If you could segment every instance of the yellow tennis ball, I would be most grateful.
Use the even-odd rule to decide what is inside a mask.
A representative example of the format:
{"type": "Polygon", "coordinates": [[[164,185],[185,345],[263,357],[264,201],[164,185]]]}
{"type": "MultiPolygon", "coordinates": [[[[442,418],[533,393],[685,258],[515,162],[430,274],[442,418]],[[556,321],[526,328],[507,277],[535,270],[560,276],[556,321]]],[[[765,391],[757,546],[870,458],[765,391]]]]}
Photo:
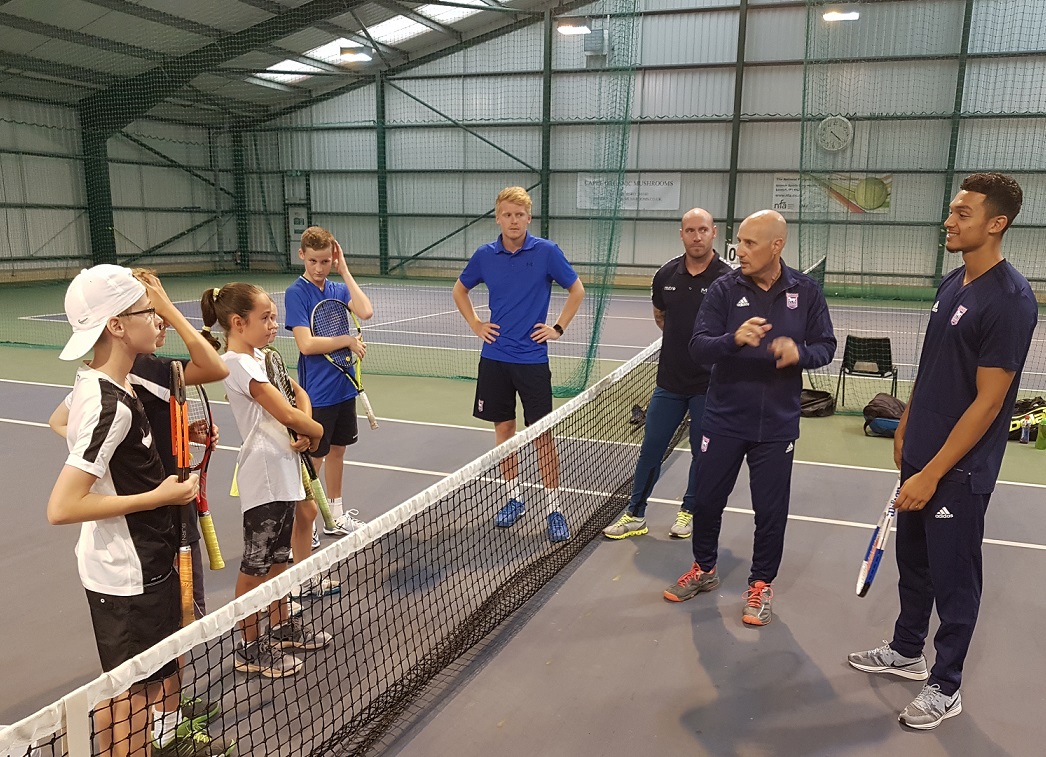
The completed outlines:
{"type": "Polygon", "coordinates": [[[855,202],[861,207],[867,210],[873,210],[882,207],[889,198],[889,191],[886,185],[881,179],[874,177],[866,177],[859,182],[855,188],[853,197],[855,202]]]}

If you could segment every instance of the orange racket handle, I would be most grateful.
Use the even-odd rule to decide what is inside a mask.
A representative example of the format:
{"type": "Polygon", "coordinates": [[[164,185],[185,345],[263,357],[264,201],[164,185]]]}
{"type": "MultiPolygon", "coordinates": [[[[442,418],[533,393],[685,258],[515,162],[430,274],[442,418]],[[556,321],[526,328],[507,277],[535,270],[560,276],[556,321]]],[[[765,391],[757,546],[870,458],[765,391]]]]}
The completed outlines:
{"type": "Polygon", "coordinates": [[[179,549],[179,574],[182,616],[182,626],[187,626],[195,620],[193,593],[193,576],[191,552],[189,546],[184,546],[179,549]]]}

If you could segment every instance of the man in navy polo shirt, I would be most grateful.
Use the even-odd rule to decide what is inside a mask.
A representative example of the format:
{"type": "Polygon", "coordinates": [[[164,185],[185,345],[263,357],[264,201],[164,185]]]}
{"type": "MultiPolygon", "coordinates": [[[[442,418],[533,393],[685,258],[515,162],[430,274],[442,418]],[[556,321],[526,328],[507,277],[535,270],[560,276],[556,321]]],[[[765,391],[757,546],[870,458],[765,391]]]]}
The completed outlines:
{"type": "Polygon", "coordinates": [[[635,473],[629,506],[619,520],[603,530],[604,535],[611,539],[622,539],[649,533],[645,516],[647,501],[660,474],[662,460],[671,438],[688,411],[690,416],[691,463],[689,481],[683,504],[670,531],[671,536],[685,538],[691,536],[701,423],[710,374],[708,368],[693,362],[688,347],[698,311],[711,282],[732,269],[713,250],[716,228],[711,215],[703,209],[695,208],[683,215],[680,231],[685,253],[671,260],[658,270],[652,281],[653,318],[663,333],[656,384],[647,409],[643,441],[635,473]]]}
{"type": "Polygon", "coordinates": [[[1037,303],[1027,281],[1001,254],[1002,237],[1021,209],[1022,189],[1011,177],[994,173],[967,176],[950,205],[945,225],[947,251],[962,253],[963,264],[943,278],[930,313],[912,397],[903,414],[894,438],[894,462],[901,470],[902,485],[898,498],[896,557],[899,570],[900,609],[891,642],[875,649],[848,655],[850,665],[865,672],[894,674],[912,680],[929,680],[915,700],[898,715],[901,723],[925,731],[962,711],[960,688],[963,667],[978,615],[982,583],[982,544],[986,509],[1000,469],[1020,378],[1037,320],[1037,303]],[[935,603],[940,624],[934,640],[937,661],[929,672],[922,652],[935,603]]]}
{"type": "MultiPolygon", "coordinates": [[[[454,286],[453,300],[473,332],[483,340],[473,415],[494,424],[496,446],[516,434],[516,393],[523,405],[525,425],[530,425],[552,411],[551,372],[549,366],[547,341],[559,339],[576,313],[584,297],[584,287],[557,244],[528,234],[527,228],[531,220],[531,198],[523,187],[509,187],[497,194],[494,217],[501,231],[497,241],[478,247],[454,286]],[[469,296],[470,289],[485,282],[489,293],[490,320],[484,321],[477,315],[469,296]],[[546,324],[553,280],[569,293],[559,317],[550,325],[546,324]]],[[[566,541],[571,536],[558,499],[559,461],[551,431],[535,439],[541,477],[547,493],[548,509],[547,524],[551,542],[566,541]]],[[[524,500],[518,477],[518,456],[514,453],[501,461],[501,471],[507,487],[507,502],[497,513],[495,525],[509,528],[525,513],[524,500]]]]}
{"type": "Polygon", "coordinates": [[[789,504],[792,463],[799,427],[802,371],[827,365],[835,354],[836,340],[824,295],[814,279],[784,265],[780,258],[787,236],[786,220],[776,211],[764,210],[747,217],[738,230],[740,268],[713,282],[701,307],[690,344],[691,355],[696,362],[713,365],[703,421],[693,527],[693,566],[662,593],[667,600],[680,602],[716,588],[721,581],[716,570],[722,515],[744,459],[748,461],[755,526],[753,558],[742,618],[747,625],[761,626],[771,622],[772,582],[776,577],[782,556],[789,504]]]}

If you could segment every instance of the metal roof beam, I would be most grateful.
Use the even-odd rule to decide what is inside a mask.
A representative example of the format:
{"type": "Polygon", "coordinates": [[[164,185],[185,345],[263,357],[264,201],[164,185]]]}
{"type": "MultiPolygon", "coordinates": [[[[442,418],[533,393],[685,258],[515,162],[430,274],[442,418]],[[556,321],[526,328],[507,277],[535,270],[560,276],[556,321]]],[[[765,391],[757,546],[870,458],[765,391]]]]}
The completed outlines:
{"type": "Polygon", "coordinates": [[[0,13],[0,25],[50,38],[58,39],[89,47],[96,48],[146,60],[161,61],[167,57],[164,53],[157,51],[107,39],[9,14],[0,13]]]}
{"type": "Polygon", "coordinates": [[[313,26],[318,29],[359,43],[372,48],[384,59],[383,54],[393,57],[406,59],[407,55],[402,49],[374,40],[367,32],[365,27],[354,11],[350,10],[349,14],[361,29],[357,31],[349,30],[330,22],[320,22],[313,26]]]}
{"type": "Polygon", "coordinates": [[[393,0],[372,0],[375,4],[385,8],[395,13],[425,26],[434,31],[450,37],[456,41],[461,41],[462,37],[461,33],[452,27],[442,24],[419,13],[393,0]]]}
{"type": "Polygon", "coordinates": [[[23,71],[41,74],[62,82],[84,87],[107,87],[118,81],[118,78],[98,71],[54,62],[23,55],[0,51],[0,66],[19,69],[23,71]]]}
{"type": "Polygon", "coordinates": [[[200,74],[218,69],[221,64],[324,20],[347,13],[367,0],[312,0],[304,4],[239,32],[225,36],[186,55],[167,61],[151,70],[114,85],[104,92],[87,98],[82,104],[81,115],[85,127],[111,134],[127,125],[188,84],[200,74]]]}
{"type": "Polygon", "coordinates": [[[224,33],[221,29],[204,25],[188,19],[144,6],[130,3],[125,0],[83,0],[91,4],[128,15],[133,16],[210,38],[218,38],[224,33]]]}

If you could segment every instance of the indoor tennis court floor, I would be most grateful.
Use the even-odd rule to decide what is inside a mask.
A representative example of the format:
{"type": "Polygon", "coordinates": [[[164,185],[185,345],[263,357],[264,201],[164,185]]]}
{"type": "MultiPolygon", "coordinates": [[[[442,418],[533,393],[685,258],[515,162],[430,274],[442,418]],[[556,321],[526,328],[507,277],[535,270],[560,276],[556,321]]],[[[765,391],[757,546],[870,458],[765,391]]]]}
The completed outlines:
{"type": "MultiPolygon", "coordinates": [[[[1036,629],[1045,604],[1035,581],[1046,565],[1046,523],[1039,515],[1044,487],[1034,484],[1001,484],[988,514],[983,613],[966,668],[962,714],[929,733],[906,732],[895,715],[919,691],[919,683],[858,674],[845,663],[846,652],[876,646],[889,636],[896,609],[896,568],[888,559],[868,597],[859,600],[852,591],[859,559],[895,474],[887,469],[889,442],[861,437],[858,418],[838,417],[805,421],[796,465],[784,564],[775,586],[775,620],[765,629],[746,628],[739,620],[751,549],[752,520],[744,473],[723,522],[720,589],[680,605],[663,601],[661,591],[690,565],[689,543],[667,537],[685,482],[689,452],[677,451],[670,460],[649,511],[650,535],[620,542],[597,541],[481,649],[441,679],[426,705],[384,741],[380,753],[392,755],[658,755],[1041,754],[1046,732],[1036,680],[1046,664],[1036,629]],[[867,467],[811,461],[837,459],[842,446],[867,467]]],[[[56,699],[99,673],[92,633],[72,554],[76,527],[49,527],[44,516],[45,499],[64,456],[64,444],[43,425],[67,388],[0,380],[1,485],[7,493],[7,527],[0,531],[0,562],[5,574],[0,657],[0,722],[11,722],[56,699]]],[[[353,505],[367,518],[385,511],[489,449],[493,434],[464,424],[386,420],[377,432],[364,427],[345,474],[353,505]]],[[[223,446],[212,462],[210,500],[230,568],[206,575],[211,603],[231,599],[240,542],[238,507],[227,491],[238,440],[226,406],[216,406],[223,446]]],[[[1042,467],[1042,452],[1013,444],[1003,474],[1042,467]]],[[[471,384],[447,382],[467,409],[471,384]]]]}

